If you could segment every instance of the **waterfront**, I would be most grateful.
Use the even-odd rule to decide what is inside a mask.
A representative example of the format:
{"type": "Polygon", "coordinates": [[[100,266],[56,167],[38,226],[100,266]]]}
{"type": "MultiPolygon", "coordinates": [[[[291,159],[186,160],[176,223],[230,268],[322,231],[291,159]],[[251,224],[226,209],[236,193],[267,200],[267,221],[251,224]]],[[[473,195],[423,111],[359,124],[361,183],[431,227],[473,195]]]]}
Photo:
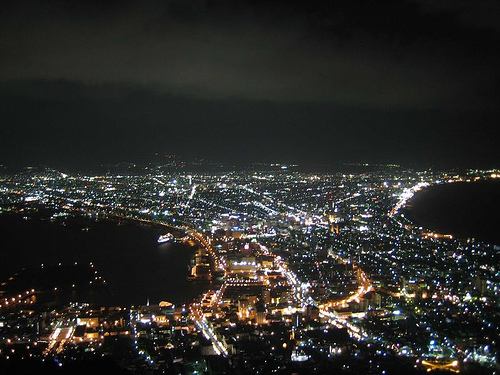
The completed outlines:
{"type": "Polygon", "coordinates": [[[419,192],[411,199],[405,213],[416,224],[425,228],[445,234],[450,234],[462,238],[470,237],[499,245],[498,227],[500,214],[500,181],[493,180],[470,183],[459,183],[436,185],[419,192]]]}
{"type": "Polygon", "coordinates": [[[159,235],[165,233],[165,229],[129,223],[119,223],[115,221],[67,218],[54,221],[31,218],[25,221],[21,216],[7,215],[0,215],[0,230],[2,253],[2,260],[0,264],[0,280],[5,281],[15,272],[24,267],[39,267],[42,263],[49,265],[61,263],[65,264],[77,262],[86,263],[93,262],[101,275],[106,279],[108,287],[105,298],[107,305],[119,305],[123,306],[145,304],[149,298],[152,304],[164,300],[176,303],[189,302],[207,287],[187,281],[188,266],[195,249],[183,244],[167,243],[158,246],[157,239],[159,235]]]}

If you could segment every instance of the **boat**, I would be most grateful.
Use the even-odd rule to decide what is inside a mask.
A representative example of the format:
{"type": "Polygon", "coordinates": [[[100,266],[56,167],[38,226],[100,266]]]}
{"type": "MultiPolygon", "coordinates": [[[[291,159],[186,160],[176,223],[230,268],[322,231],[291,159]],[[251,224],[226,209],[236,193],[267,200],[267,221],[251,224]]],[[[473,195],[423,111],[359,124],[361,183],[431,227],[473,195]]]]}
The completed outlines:
{"type": "Polygon", "coordinates": [[[168,234],[160,235],[158,239],[157,241],[159,245],[160,244],[167,242],[170,242],[174,240],[174,236],[170,233],[166,233],[168,234]]]}

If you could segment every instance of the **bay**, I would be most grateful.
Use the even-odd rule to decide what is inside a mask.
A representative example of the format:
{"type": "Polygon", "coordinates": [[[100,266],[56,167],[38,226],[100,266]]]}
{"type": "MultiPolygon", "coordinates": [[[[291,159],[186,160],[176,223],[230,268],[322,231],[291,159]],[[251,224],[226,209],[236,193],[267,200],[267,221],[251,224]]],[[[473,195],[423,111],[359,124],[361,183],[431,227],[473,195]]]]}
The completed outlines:
{"type": "Polygon", "coordinates": [[[404,212],[407,217],[418,225],[436,232],[453,235],[460,238],[473,238],[496,245],[500,244],[500,180],[486,180],[470,183],[454,183],[434,185],[417,193],[409,202],[404,212]]]}
{"type": "Polygon", "coordinates": [[[59,219],[55,221],[32,217],[25,219],[18,215],[2,214],[0,218],[0,280],[5,281],[14,273],[24,267],[38,267],[43,263],[47,265],[64,264],[78,262],[93,262],[100,275],[106,280],[109,294],[106,298],[106,305],[115,305],[124,306],[144,304],[149,300],[152,304],[164,300],[178,304],[189,302],[205,290],[206,286],[192,283],[187,280],[189,262],[196,248],[183,244],[168,243],[157,245],[157,239],[160,234],[166,233],[166,229],[159,226],[147,226],[129,222],[120,222],[109,220],[96,220],[84,218],[71,218],[59,219]]]}

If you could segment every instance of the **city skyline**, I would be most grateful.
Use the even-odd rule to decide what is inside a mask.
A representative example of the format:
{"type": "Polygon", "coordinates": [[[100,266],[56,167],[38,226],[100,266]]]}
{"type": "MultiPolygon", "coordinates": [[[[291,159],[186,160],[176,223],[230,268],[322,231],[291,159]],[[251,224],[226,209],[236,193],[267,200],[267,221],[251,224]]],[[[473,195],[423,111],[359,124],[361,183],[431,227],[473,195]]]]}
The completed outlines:
{"type": "Polygon", "coordinates": [[[227,375],[300,374],[421,375],[431,373],[496,375],[500,369],[500,244],[498,234],[500,171],[497,130],[500,122],[500,2],[463,0],[274,0],[152,0],[138,1],[3,0],[0,5],[0,250],[0,374],[35,373],[57,375],[86,373],[227,375]]]}
{"type": "Polygon", "coordinates": [[[161,166],[146,166],[141,173],[65,173],[52,169],[29,168],[19,173],[0,175],[0,217],[5,260],[0,266],[1,285],[0,292],[0,368],[17,374],[26,366],[42,369],[56,365],[61,374],[72,373],[74,365],[99,366],[99,358],[125,373],[252,374],[258,373],[345,374],[424,374],[434,370],[468,374],[495,374],[498,367],[499,274],[497,265],[500,254],[496,221],[499,170],[416,170],[389,166],[349,173],[304,173],[288,169],[203,172],[167,171],[161,166]],[[432,196],[444,205],[433,210],[417,207],[432,196]],[[433,221],[419,215],[435,211],[433,221]],[[485,217],[478,223],[477,213],[485,217]]]}

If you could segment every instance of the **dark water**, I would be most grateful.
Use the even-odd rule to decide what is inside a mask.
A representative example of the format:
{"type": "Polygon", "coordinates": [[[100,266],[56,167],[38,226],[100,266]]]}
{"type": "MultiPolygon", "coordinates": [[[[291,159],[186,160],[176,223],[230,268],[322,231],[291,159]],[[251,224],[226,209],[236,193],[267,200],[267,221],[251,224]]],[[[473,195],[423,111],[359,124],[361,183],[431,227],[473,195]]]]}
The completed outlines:
{"type": "Polygon", "coordinates": [[[188,264],[195,249],[183,244],[157,244],[158,235],[165,233],[165,229],[147,227],[129,223],[121,225],[112,221],[103,221],[97,222],[86,219],[67,219],[64,227],[61,221],[55,222],[37,219],[24,220],[18,216],[2,214],[0,218],[0,281],[4,281],[15,272],[24,267],[40,266],[41,262],[48,265],[60,263],[93,262],[100,275],[107,281],[109,294],[105,304],[126,306],[134,304],[145,304],[148,298],[154,303],[164,300],[176,303],[189,302],[207,287],[187,281],[188,264]],[[81,230],[86,227],[90,230],[81,230]]]}
{"type": "Polygon", "coordinates": [[[494,244],[500,244],[500,180],[490,180],[471,183],[456,183],[433,186],[418,193],[410,200],[408,209],[404,211],[410,219],[419,225],[437,232],[454,235],[461,238],[471,237],[494,244]]]}

